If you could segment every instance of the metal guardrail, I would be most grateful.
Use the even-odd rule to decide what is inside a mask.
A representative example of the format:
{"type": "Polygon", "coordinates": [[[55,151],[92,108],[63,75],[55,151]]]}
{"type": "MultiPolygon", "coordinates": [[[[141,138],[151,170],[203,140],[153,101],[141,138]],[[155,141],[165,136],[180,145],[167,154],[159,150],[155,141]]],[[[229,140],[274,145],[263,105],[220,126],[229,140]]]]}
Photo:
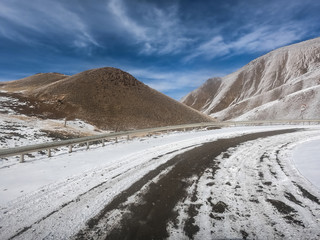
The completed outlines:
{"type": "Polygon", "coordinates": [[[229,121],[219,122],[222,123],[227,124],[230,126],[237,126],[250,125],[254,126],[265,125],[278,125],[282,124],[289,125],[303,124],[304,125],[309,124],[307,125],[316,124],[320,124],[320,119],[307,119],[303,120],[266,120],[248,121],[229,121]]]}
{"type": "Polygon", "coordinates": [[[20,155],[20,162],[24,162],[24,155],[29,153],[41,151],[46,150],[49,158],[52,156],[51,149],[68,146],[69,148],[69,153],[71,153],[73,146],[77,144],[81,144],[85,143],[88,150],[91,142],[101,141],[103,147],[105,145],[105,141],[109,139],[116,139],[116,142],[119,137],[127,136],[128,140],[132,136],[140,134],[149,134],[157,132],[169,131],[176,130],[183,130],[195,128],[214,127],[236,126],[251,125],[255,126],[258,125],[264,125],[287,124],[320,124],[320,120],[271,120],[269,121],[234,121],[212,122],[179,125],[163,127],[143,129],[137,130],[116,132],[114,133],[103,134],[84,137],[73,139],[58,141],[49,142],[45,143],[25,146],[5,149],[0,149],[0,158],[12,156],[20,155]]]}

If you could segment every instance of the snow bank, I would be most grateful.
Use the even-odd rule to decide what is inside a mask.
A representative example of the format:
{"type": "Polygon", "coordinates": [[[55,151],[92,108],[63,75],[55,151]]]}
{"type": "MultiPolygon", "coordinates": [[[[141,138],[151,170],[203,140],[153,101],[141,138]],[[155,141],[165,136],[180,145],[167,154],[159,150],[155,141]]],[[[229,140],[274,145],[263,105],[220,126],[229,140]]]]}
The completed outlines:
{"type": "Polygon", "coordinates": [[[320,139],[319,137],[307,141],[297,145],[293,152],[293,161],[296,167],[302,175],[308,179],[311,183],[320,189],[320,139]]]}

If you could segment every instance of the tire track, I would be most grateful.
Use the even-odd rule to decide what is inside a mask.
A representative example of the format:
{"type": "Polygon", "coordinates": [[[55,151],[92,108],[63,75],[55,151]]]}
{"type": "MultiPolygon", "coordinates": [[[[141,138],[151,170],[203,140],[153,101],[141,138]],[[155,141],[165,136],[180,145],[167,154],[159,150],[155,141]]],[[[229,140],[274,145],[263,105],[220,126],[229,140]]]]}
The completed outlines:
{"type": "MultiPolygon", "coordinates": [[[[167,226],[170,221],[175,221],[177,214],[174,209],[178,202],[188,197],[187,190],[194,183],[188,179],[194,176],[200,177],[209,167],[213,177],[219,168],[214,160],[218,156],[223,152],[226,152],[229,148],[238,146],[241,143],[257,139],[297,131],[296,130],[282,130],[259,133],[249,134],[229,139],[221,139],[213,142],[205,143],[200,146],[176,156],[157,168],[150,172],[143,178],[135,183],[125,191],[119,195],[96,216],[89,221],[86,228],[81,230],[73,239],[106,239],[163,239],[169,237],[167,226]],[[143,186],[157,176],[167,167],[172,167],[171,171],[161,178],[155,183],[150,184],[147,191],[141,194],[141,201],[138,203],[133,203],[126,207],[118,226],[110,228],[112,212],[117,209],[120,209],[122,204],[131,196],[138,192],[143,186]]],[[[226,207],[223,202],[215,204],[211,202],[213,208],[226,207]]],[[[192,238],[197,231],[197,227],[193,230],[189,231],[188,236],[192,238]]],[[[193,224],[192,217],[194,216],[191,214],[189,223],[193,224]]],[[[242,235],[246,236],[246,232],[242,229],[242,235]]],[[[197,209],[190,208],[191,212],[197,209]]]]}
{"type": "Polygon", "coordinates": [[[191,193],[189,189],[189,197],[180,201],[176,209],[179,213],[179,223],[177,227],[172,222],[167,230],[171,233],[169,239],[185,238],[206,239],[284,239],[298,239],[318,239],[320,235],[318,196],[308,191],[313,188],[308,184],[293,170],[288,158],[282,156],[282,152],[287,150],[287,140],[300,140],[304,133],[293,133],[292,137],[284,137],[277,140],[278,136],[245,143],[235,148],[230,148],[225,152],[221,153],[215,160],[220,168],[213,179],[208,168],[205,173],[190,189],[198,189],[197,202],[191,202],[191,193]],[[196,206],[201,202],[201,207],[196,209],[196,216],[192,215],[193,220],[193,228],[197,230],[190,236],[186,230],[182,231],[191,215],[186,213],[191,203],[196,206]],[[303,186],[301,190],[297,185],[303,186]],[[250,150],[254,150],[251,154],[250,150]]]}
{"type": "MultiPolygon", "coordinates": [[[[25,235],[30,236],[33,238],[43,238],[43,227],[38,226],[52,225],[52,219],[63,219],[64,212],[68,213],[68,211],[78,211],[75,209],[88,209],[90,204],[90,199],[94,199],[102,194],[103,194],[117,184],[123,182],[119,187],[125,188],[126,184],[125,181],[128,176],[136,175],[139,179],[139,175],[143,176],[143,171],[150,168],[154,164],[158,165],[156,162],[166,161],[166,159],[177,154],[179,152],[189,148],[192,148],[197,145],[190,145],[190,146],[172,150],[169,148],[165,152],[163,151],[159,156],[150,158],[150,161],[144,162],[146,161],[140,162],[141,155],[134,155],[133,158],[129,158],[121,163],[113,164],[104,170],[104,169],[98,171],[102,173],[101,176],[105,175],[107,178],[98,184],[93,186],[86,191],[75,197],[54,208],[45,215],[39,217],[35,220],[28,225],[24,224],[19,230],[19,228],[14,232],[10,229],[6,229],[14,234],[7,232],[5,239],[25,239],[25,235]],[[117,173],[119,168],[123,168],[122,164],[126,165],[126,169],[119,173],[117,173]]],[[[63,185],[59,184],[52,188],[50,192],[45,192],[53,195],[55,191],[60,189],[63,185]]],[[[70,184],[78,184],[79,178],[71,179],[70,184]]],[[[57,238],[65,238],[58,233],[55,233],[57,238]]],[[[30,200],[30,206],[33,202],[33,196],[30,200]]],[[[89,178],[90,178],[89,173],[83,174],[89,178]]],[[[83,183],[84,179],[82,177],[80,183],[83,183]]],[[[58,221],[55,225],[62,225],[58,221]]],[[[53,232],[49,232],[48,238],[53,232]]],[[[70,221],[68,218],[63,221],[70,221]]],[[[14,211],[19,213],[19,209],[14,211]]],[[[100,175],[98,172],[94,175],[100,175]]],[[[151,151],[149,154],[154,155],[151,151]]],[[[141,153],[144,155],[147,153],[141,153]]],[[[22,206],[26,208],[26,205],[22,206]]],[[[81,217],[81,212],[79,212],[79,213],[81,217]]],[[[35,193],[35,198],[37,197],[35,193]]],[[[8,215],[10,214],[6,211],[8,215]]]]}

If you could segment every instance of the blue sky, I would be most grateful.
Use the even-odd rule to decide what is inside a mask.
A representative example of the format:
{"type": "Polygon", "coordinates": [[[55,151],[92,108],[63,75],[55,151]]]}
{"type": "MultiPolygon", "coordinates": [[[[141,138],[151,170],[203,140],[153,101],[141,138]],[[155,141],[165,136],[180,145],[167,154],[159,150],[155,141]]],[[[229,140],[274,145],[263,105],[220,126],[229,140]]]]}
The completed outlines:
{"type": "Polygon", "coordinates": [[[152,87],[176,99],[180,98],[203,83],[206,79],[216,76],[223,76],[238,69],[252,60],[276,48],[320,36],[320,1],[316,0],[210,0],[205,1],[185,0],[29,0],[0,0],[0,80],[4,81],[17,79],[41,72],[58,72],[66,74],[74,74],[89,69],[108,66],[117,67],[130,73],[140,80],[152,87]]]}

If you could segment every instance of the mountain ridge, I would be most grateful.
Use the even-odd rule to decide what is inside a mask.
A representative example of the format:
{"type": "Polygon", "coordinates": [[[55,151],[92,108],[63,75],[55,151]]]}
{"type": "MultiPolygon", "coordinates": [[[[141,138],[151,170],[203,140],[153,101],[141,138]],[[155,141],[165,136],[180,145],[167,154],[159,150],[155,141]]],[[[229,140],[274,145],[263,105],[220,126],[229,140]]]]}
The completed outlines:
{"type": "Polygon", "coordinates": [[[319,117],[320,113],[314,103],[320,100],[317,87],[320,83],[320,38],[314,39],[276,49],[252,61],[235,72],[228,75],[222,78],[222,83],[212,92],[211,97],[190,105],[190,99],[201,99],[203,85],[182,99],[182,102],[190,106],[198,106],[197,109],[213,117],[223,120],[231,119],[248,120],[273,119],[300,118],[304,117],[313,118],[319,117]],[[314,100],[302,93],[297,96],[291,95],[308,88],[312,88],[314,100]],[[302,110],[303,105],[307,105],[307,109],[302,110]]]}

